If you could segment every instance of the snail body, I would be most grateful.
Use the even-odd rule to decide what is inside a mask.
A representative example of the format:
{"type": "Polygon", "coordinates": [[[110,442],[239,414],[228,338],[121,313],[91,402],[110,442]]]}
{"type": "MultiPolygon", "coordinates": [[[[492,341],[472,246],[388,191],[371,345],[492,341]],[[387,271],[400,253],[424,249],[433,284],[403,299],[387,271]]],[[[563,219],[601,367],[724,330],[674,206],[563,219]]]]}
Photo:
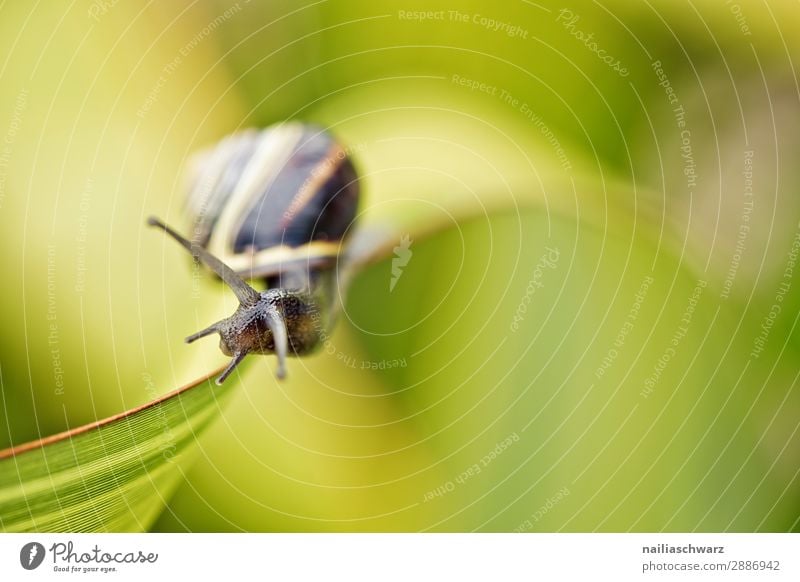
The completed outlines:
{"type": "Polygon", "coordinates": [[[222,383],[247,354],[275,354],[278,358],[277,377],[286,377],[285,357],[306,354],[317,348],[335,317],[336,264],[355,217],[359,195],[358,178],[345,148],[327,132],[313,125],[291,122],[259,130],[246,130],[223,139],[217,146],[199,155],[192,164],[186,207],[192,230],[191,241],[156,218],[149,218],[148,225],[159,227],[188,250],[199,261],[219,276],[235,293],[240,304],[234,314],[186,338],[187,343],[217,332],[220,337],[220,350],[233,358],[216,383],[222,383]],[[263,279],[267,290],[259,292],[249,285],[247,279],[263,279]]]}

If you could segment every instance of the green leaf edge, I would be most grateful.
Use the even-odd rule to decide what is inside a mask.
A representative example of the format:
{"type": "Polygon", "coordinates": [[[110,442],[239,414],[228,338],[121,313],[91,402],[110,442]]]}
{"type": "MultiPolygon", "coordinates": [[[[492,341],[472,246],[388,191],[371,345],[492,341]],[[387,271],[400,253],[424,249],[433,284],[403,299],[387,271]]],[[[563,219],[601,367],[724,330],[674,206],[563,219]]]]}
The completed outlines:
{"type": "Polygon", "coordinates": [[[7,532],[31,531],[64,532],[107,531],[145,531],[160,514],[182,479],[198,436],[215,419],[225,397],[230,394],[233,381],[217,387],[212,380],[221,370],[217,370],[184,386],[134,408],[88,424],[0,451],[0,530],[7,532]]]}

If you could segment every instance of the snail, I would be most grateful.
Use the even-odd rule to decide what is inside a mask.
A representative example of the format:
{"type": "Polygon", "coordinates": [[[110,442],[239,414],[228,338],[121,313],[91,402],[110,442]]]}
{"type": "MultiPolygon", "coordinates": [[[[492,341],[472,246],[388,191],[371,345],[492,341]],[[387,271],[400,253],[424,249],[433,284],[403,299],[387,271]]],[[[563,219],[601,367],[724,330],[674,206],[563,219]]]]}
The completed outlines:
{"type": "Polygon", "coordinates": [[[353,224],[359,199],[359,180],[347,150],[329,133],[315,125],[289,121],[260,130],[248,130],[231,135],[206,152],[199,154],[191,167],[186,209],[193,227],[191,241],[153,216],[147,223],[161,229],[188,250],[196,260],[208,267],[232,289],[240,303],[234,314],[185,338],[188,343],[217,332],[222,353],[233,358],[216,381],[220,385],[248,354],[276,354],[278,361],[276,376],[282,380],[286,375],[286,357],[310,353],[322,342],[334,320],[338,258],[353,224]],[[267,290],[258,292],[246,280],[263,279],[267,290]]]}

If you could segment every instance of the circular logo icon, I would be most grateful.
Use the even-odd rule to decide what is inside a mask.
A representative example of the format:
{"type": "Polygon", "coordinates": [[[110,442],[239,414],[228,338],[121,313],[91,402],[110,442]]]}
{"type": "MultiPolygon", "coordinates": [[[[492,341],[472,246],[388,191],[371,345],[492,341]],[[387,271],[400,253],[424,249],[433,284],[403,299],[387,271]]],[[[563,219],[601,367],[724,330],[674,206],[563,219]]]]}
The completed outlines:
{"type": "Polygon", "coordinates": [[[40,566],[45,557],[45,549],[43,545],[37,542],[29,542],[23,546],[20,552],[20,562],[23,568],[27,570],[33,570],[40,566]]]}

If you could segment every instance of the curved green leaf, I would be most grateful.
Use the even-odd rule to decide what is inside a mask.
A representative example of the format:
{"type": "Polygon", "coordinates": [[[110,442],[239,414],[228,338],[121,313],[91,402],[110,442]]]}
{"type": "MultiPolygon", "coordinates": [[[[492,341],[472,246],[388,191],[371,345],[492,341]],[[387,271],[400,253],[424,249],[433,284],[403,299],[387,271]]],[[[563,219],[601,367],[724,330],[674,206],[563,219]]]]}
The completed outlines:
{"type": "Polygon", "coordinates": [[[110,531],[117,532],[146,530],[159,514],[183,476],[182,469],[190,456],[198,435],[213,421],[234,383],[229,382],[219,388],[210,380],[220,372],[216,371],[208,376],[129,411],[43,439],[0,451],[0,527],[7,532],[32,531],[110,531]]]}

